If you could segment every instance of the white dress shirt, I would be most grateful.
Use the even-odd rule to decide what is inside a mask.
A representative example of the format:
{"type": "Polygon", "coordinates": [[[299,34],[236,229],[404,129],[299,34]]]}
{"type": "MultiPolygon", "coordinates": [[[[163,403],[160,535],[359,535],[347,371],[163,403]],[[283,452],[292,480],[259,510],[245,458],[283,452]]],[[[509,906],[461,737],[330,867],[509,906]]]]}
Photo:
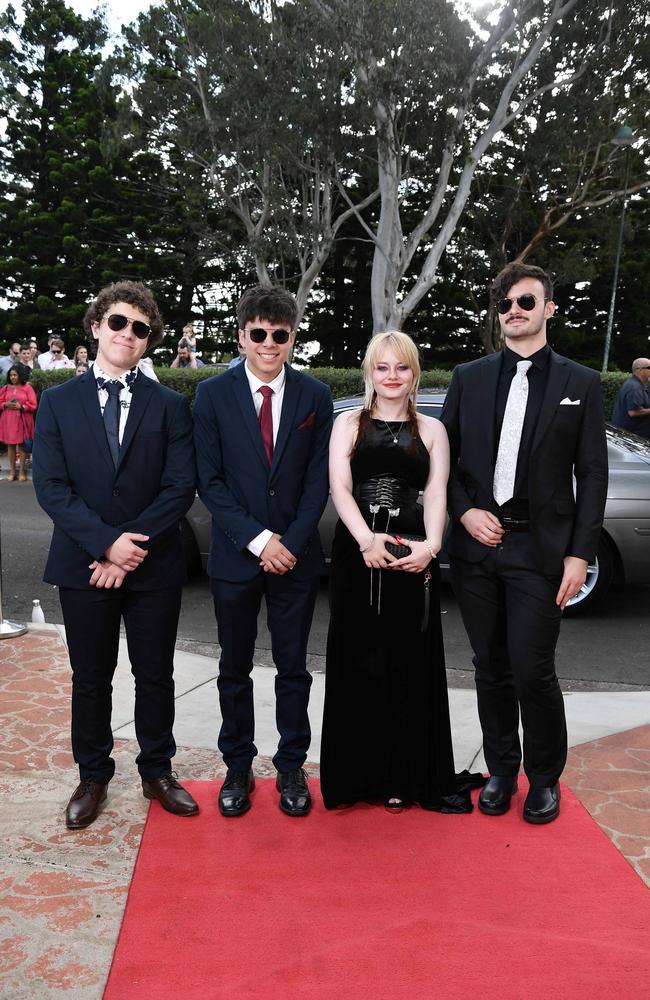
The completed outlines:
{"type": "MultiPolygon", "coordinates": [[[[92,368],[92,373],[96,379],[103,379],[107,381],[119,381],[122,386],[119,397],[120,409],[119,434],[119,443],[122,443],[125,428],[128,417],[132,397],[131,392],[131,388],[127,385],[126,380],[127,371],[117,378],[113,379],[104,372],[95,361],[92,368]]],[[[108,395],[107,390],[103,387],[97,389],[102,418],[108,395]]],[[[138,369],[134,370],[136,375],[138,369]]]]}
{"type": "MultiPolygon", "coordinates": [[[[279,374],[270,382],[265,382],[261,380],[249,369],[248,362],[244,361],[244,367],[258,418],[263,400],[262,394],[258,391],[260,387],[268,385],[274,392],[271,398],[273,429],[273,440],[275,444],[279,427],[284,390],[285,382],[285,370],[283,366],[279,374]]],[[[266,528],[248,543],[247,548],[254,556],[259,557],[267,543],[273,536],[273,532],[266,528]]]]}

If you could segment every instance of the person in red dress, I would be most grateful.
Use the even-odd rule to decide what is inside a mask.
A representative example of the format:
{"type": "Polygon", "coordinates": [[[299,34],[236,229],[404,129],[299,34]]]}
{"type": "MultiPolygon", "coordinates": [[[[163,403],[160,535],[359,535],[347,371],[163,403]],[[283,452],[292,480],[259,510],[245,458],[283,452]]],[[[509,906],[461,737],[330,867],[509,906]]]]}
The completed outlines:
{"type": "Polygon", "coordinates": [[[27,382],[27,371],[23,365],[13,365],[7,373],[7,384],[0,389],[0,441],[7,443],[9,467],[8,481],[14,481],[16,477],[15,467],[17,453],[19,461],[18,481],[26,481],[25,463],[26,458],[22,445],[24,439],[33,437],[34,427],[34,415],[37,405],[34,389],[27,382]]]}

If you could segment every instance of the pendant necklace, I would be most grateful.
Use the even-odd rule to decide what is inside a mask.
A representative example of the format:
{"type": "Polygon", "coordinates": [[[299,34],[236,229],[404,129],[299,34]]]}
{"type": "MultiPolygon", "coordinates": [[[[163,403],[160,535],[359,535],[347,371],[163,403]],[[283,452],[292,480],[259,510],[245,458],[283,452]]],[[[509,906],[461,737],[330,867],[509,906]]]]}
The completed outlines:
{"type": "Polygon", "coordinates": [[[384,425],[389,434],[392,438],[393,444],[398,445],[398,438],[403,426],[406,421],[402,421],[396,433],[391,430],[387,422],[383,418],[377,417],[384,425]]]}

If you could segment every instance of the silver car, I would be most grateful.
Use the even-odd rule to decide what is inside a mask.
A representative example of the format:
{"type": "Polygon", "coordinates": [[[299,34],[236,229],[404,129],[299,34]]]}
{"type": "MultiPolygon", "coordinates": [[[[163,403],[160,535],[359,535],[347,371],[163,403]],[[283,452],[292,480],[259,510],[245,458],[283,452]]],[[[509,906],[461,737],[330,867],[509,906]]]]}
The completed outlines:
{"type": "MultiPolygon", "coordinates": [[[[579,594],[569,602],[565,614],[576,614],[595,604],[613,586],[650,583],[650,441],[608,424],[606,428],[609,464],[609,481],[604,523],[596,557],[588,568],[586,581],[579,594]]],[[[189,575],[200,571],[207,563],[211,525],[211,519],[202,502],[197,497],[182,527],[189,575]]],[[[329,561],[337,515],[330,498],[321,520],[319,527],[326,557],[329,561]]],[[[445,393],[419,393],[418,410],[439,419],[445,393]]],[[[334,415],[361,405],[361,397],[334,400],[334,415]]],[[[439,557],[443,580],[448,578],[449,566],[444,550],[439,557]]]]}

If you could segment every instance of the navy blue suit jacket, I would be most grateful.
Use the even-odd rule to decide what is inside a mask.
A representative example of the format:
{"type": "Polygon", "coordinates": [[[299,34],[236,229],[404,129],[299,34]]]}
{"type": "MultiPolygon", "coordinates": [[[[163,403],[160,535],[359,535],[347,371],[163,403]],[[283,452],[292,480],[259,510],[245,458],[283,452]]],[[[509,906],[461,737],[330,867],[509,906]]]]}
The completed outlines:
{"type": "Polygon", "coordinates": [[[38,502],[54,521],[54,531],[44,576],[47,583],[77,589],[89,589],[90,565],[125,531],[147,534],[150,540],[142,545],[149,551],[139,568],[127,574],[122,587],[142,590],[163,589],[184,583],[185,573],[179,523],[195,497],[195,468],[191,418],[186,398],[140,373],[135,381],[117,469],[112,462],[98,399],[96,380],[91,370],[43,393],[37,414],[33,453],[33,479],[38,502]]]}
{"type": "Polygon", "coordinates": [[[266,528],[279,534],[283,543],[298,560],[291,575],[303,579],[322,573],[325,567],[317,526],[328,498],[328,446],[332,423],[332,402],[329,387],[285,364],[286,376],[280,421],[271,468],[267,462],[256,412],[244,364],[240,364],[222,374],[201,382],[198,388],[194,412],[199,494],[212,516],[212,534],[208,571],[212,578],[236,582],[250,580],[260,571],[259,560],[245,546],[266,528]]]}

